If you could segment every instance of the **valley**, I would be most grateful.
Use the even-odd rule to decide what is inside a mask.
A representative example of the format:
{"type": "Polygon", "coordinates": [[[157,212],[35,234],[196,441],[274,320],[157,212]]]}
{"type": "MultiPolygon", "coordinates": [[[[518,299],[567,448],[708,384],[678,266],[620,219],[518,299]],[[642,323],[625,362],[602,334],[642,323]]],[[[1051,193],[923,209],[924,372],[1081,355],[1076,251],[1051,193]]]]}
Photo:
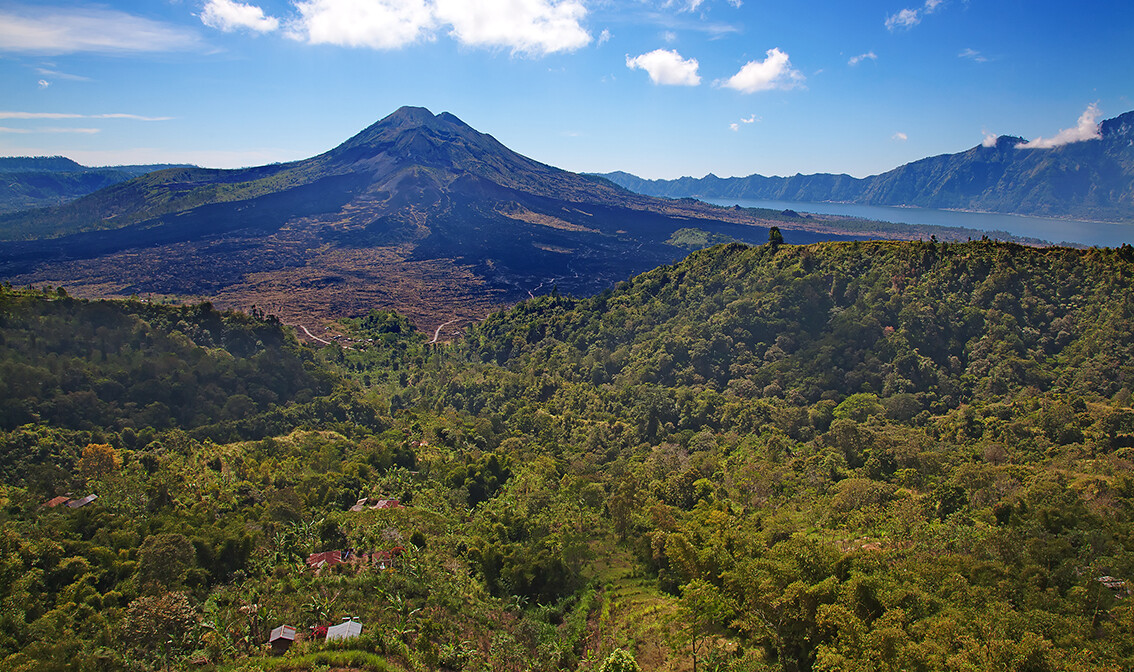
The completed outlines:
{"type": "Polygon", "coordinates": [[[479,320],[447,345],[396,313],[378,310],[335,323],[335,345],[306,348],[277,317],[129,300],[82,300],[62,290],[0,288],[0,568],[0,659],[6,669],[411,670],[597,670],[627,652],[639,669],[684,672],[694,667],[769,672],[845,669],[856,661],[877,661],[891,669],[1124,669],[1130,665],[1132,510],[1134,258],[1130,250],[1039,248],[989,241],[957,243],[851,241],[800,245],[719,244],[585,298],[545,294],[479,320]],[[349,616],[362,626],[358,638],[325,643],[319,632],[349,616]],[[287,654],[270,654],[267,635],[285,623],[299,634],[287,654]],[[388,505],[357,508],[360,497],[388,505]],[[334,560],[313,569],[310,557],[334,560]]]}

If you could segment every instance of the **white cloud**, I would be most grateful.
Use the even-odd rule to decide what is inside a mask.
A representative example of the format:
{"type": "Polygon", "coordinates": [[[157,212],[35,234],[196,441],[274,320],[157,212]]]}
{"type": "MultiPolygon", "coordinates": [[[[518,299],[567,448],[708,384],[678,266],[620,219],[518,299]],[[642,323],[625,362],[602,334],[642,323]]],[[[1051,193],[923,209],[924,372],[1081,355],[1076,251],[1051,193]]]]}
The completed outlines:
{"type": "Polygon", "coordinates": [[[450,34],[460,42],[469,46],[510,48],[513,54],[543,55],[563,51],[573,51],[589,44],[592,38],[580,23],[588,12],[581,0],[511,0],[507,2],[496,0],[435,0],[435,17],[452,27],[450,34]]]}
{"type": "Polygon", "coordinates": [[[980,52],[967,47],[958,54],[958,58],[967,58],[979,63],[983,63],[988,61],[988,57],[983,56],[980,52]]]}
{"type": "Polygon", "coordinates": [[[294,3],[301,16],[289,25],[289,37],[310,43],[379,49],[398,49],[417,42],[435,40],[435,31],[448,25],[450,35],[463,45],[491,48],[510,48],[513,54],[543,55],[563,51],[573,51],[590,43],[592,38],[581,24],[587,10],[581,0],[435,0],[302,0],[294,3]]]}
{"type": "Polygon", "coordinates": [[[659,49],[634,57],[626,56],[626,66],[631,69],[641,69],[647,72],[653,84],[668,85],[697,86],[702,82],[698,72],[699,65],[696,59],[683,59],[676,50],[666,50],[659,49]]]}
{"type": "Polygon", "coordinates": [[[982,146],[986,148],[992,148],[996,146],[999,136],[995,134],[991,133],[987,131],[983,131],[983,135],[982,146]]]}
{"type": "Polygon", "coordinates": [[[1097,120],[1101,113],[1096,103],[1091,103],[1079,118],[1076,127],[1064,129],[1051,138],[1038,138],[1029,142],[1017,144],[1017,148],[1024,149],[1044,149],[1057,147],[1071,143],[1102,138],[1097,120]]]}
{"type": "Polygon", "coordinates": [[[858,55],[853,57],[848,60],[848,65],[855,66],[867,59],[872,60],[877,60],[876,54],[872,51],[866,53],[858,55]]]}
{"type": "Polygon", "coordinates": [[[144,121],[164,121],[172,119],[172,117],[152,117],[123,113],[100,114],[90,115],[70,113],[26,112],[6,111],[0,111],[0,119],[22,119],[26,120],[39,119],[126,119],[144,121]]]}
{"type": "Polygon", "coordinates": [[[798,71],[792,68],[788,54],[777,48],[767,50],[765,61],[751,61],[744,65],[738,73],[722,83],[722,86],[746,93],[777,89],[787,90],[801,86],[804,76],[798,71]]]}
{"type": "Polygon", "coordinates": [[[266,16],[259,6],[241,3],[234,0],[208,0],[200,17],[202,22],[206,25],[227,32],[243,28],[262,33],[275,31],[279,26],[279,20],[273,17],[266,16]]]}
{"type": "Polygon", "coordinates": [[[194,49],[201,45],[197,34],[188,30],[118,11],[100,8],[52,7],[32,7],[20,5],[9,5],[0,10],[0,51],[58,54],[86,52],[107,53],[164,52],[194,49]]]}
{"type": "Polygon", "coordinates": [[[596,41],[596,46],[600,46],[610,41],[612,35],[608,29],[603,29],[600,34],[596,41]]]}
{"type": "Polygon", "coordinates": [[[904,142],[908,140],[907,134],[902,132],[897,132],[892,136],[892,140],[900,142],[904,142]]]}
{"type": "Polygon", "coordinates": [[[301,15],[290,27],[289,36],[312,44],[329,44],[348,47],[366,47],[376,49],[397,49],[424,39],[432,39],[432,30],[435,24],[432,7],[423,0],[307,0],[294,3],[301,15]]]}
{"type": "Polygon", "coordinates": [[[52,83],[48,81],[43,79],[41,79],[37,82],[40,89],[44,89],[48,88],[51,84],[52,83]]]}
{"type": "Polygon", "coordinates": [[[885,22],[885,26],[888,30],[893,31],[900,29],[908,29],[920,23],[922,19],[922,14],[927,15],[932,14],[943,4],[944,0],[926,0],[921,8],[917,9],[906,8],[892,15],[888,16],[885,22]]]}
{"type": "Polygon", "coordinates": [[[672,31],[664,31],[662,34],[662,39],[666,42],[671,44],[677,41],[677,34],[672,31]]]}

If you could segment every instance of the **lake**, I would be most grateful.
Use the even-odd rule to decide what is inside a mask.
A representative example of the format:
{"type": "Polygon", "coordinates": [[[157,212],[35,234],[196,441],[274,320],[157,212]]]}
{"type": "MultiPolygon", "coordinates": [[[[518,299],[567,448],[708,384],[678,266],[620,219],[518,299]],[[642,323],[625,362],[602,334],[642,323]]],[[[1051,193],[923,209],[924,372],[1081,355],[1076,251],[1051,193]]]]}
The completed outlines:
{"type": "Polygon", "coordinates": [[[716,205],[750,207],[849,216],[867,219],[910,224],[962,227],[987,231],[1003,231],[1015,235],[1041,239],[1055,243],[1064,242],[1103,247],[1118,247],[1125,243],[1134,244],[1134,224],[1119,224],[1018,215],[966,212],[960,211],[834,203],[812,203],[766,200],[714,198],[701,198],[705,202],[716,205]]]}

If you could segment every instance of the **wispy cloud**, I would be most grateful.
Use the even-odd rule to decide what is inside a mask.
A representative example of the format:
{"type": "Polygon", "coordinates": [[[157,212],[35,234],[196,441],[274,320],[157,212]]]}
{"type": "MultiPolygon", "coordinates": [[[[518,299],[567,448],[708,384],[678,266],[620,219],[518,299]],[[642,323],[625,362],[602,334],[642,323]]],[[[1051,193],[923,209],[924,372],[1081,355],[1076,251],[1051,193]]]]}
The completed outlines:
{"type": "Polygon", "coordinates": [[[607,29],[603,29],[600,34],[596,41],[596,46],[600,46],[610,41],[612,37],[611,32],[607,29]]]}
{"type": "Polygon", "coordinates": [[[196,49],[202,45],[199,36],[193,31],[122,12],[98,7],[50,7],[15,5],[8,5],[0,9],[0,51],[53,54],[64,54],[85,52],[108,53],[167,52],[196,49]]]}
{"type": "Polygon", "coordinates": [[[73,81],[93,81],[88,77],[71,74],[43,67],[38,67],[36,70],[37,74],[58,79],[73,81]]]}
{"type": "Polygon", "coordinates": [[[740,129],[742,124],[746,125],[755,123],[760,120],[753,114],[747,118],[743,118],[736,122],[730,123],[729,127],[732,131],[736,132],[740,129]]]}
{"type": "Polygon", "coordinates": [[[92,128],[71,128],[45,127],[30,129],[24,129],[5,127],[0,127],[0,133],[23,134],[52,134],[63,133],[92,134],[99,133],[102,129],[92,128]]]}
{"type": "Polygon", "coordinates": [[[200,16],[201,21],[206,25],[227,32],[243,29],[247,29],[255,32],[264,33],[275,31],[279,28],[280,23],[278,19],[270,16],[266,16],[262,8],[258,6],[237,2],[233,0],[208,0],[200,16]]]}
{"type": "Polygon", "coordinates": [[[636,11],[623,15],[623,20],[639,25],[647,24],[656,26],[662,30],[699,33],[707,35],[711,38],[717,38],[741,32],[741,26],[731,23],[720,21],[711,21],[670,12],[654,11],[636,11]]]}
{"type": "MultiPolygon", "coordinates": [[[[706,0],[666,0],[662,3],[662,7],[669,8],[674,8],[681,12],[697,12],[702,6],[706,4],[706,0]]],[[[728,4],[736,8],[742,7],[742,0],[727,0],[728,4]]]]}
{"type": "Polygon", "coordinates": [[[982,146],[986,148],[992,148],[996,146],[999,136],[988,131],[984,129],[983,134],[982,146]]]}
{"type": "Polygon", "coordinates": [[[848,65],[852,66],[856,66],[865,60],[877,60],[877,55],[872,51],[851,57],[848,61],[848,65]]]}
{"type": "Polygon", "coordinates": [[[897,132],[893,134],[891,139],[895,141],[902,142],[906,142],[908,139],[908,135],[903,132],[897,132]]]}
{"type": "Polygon", "coordinates": [[[166,121],[174,117],[153,117],[124,113],[94,114],[94,115],[70,113],[36,112],[0,111],[0,119],[19,119],[26,120],[49,119],[125,119],[143,121],[166,121]]]}
{"type": "Polygon", "coordinates": [[[943,4],[943,0],[926,0],[922,6],[918,8],[905,8],[886,18],[885,23],[885,27],[892,32],[901,29],[909,29],[919,24],[922,20],[923,16],[933,14],[943,4]]]}
{"type": "Polygon", "coordinates": [[[1064,129],[1051,138],[1040,138],[1024,143],[1017,144],[1017,148],[1024,149],[1044,149],[1053,148],[1073,143],[1102,138],[1097,120],[1101,113],[1096,103],[1091,103],[1081,115],[1075,127],[1064,129]]]}
{"type": "Polygon", "coordinates": [[[40,89],[44,89],[48,88],[51,84],[52,83],[48,81],[43,79],[39,79],[37,83],[40,89]]]}
{"type": "Polygon", "coordinates": [[[983,55],[980,52],[970,48],[966,48],[958,54],[959,58],[969,59],[978,63],[983,63],[988,61],[989,59],[983,55]]]}
{"type": "Polygon", "coordinates": [[[389,50],[436,39],[436,31],[447,28],[451,37],[465,46],[510,49],[513,54],[537,56],[577,50],[593,40],[581,23],[588,12],[582,0],[515,0],[505,3],[488,0],[301,0],[294,4],[300,15],[288,25],[288,36],[312,44],[323,44],[389,50]]]}
{"type": "Polygon", "coordinates": [[[805,78],[799,71],[792,68],[788,54],[777,48],[767,50],[764,61],[750,61],[741,68],[739,72],[718,85],[745,93],[754,93],[760,91],[779,89],[786,90],[801,87],[805,78]]]}
{"type": "Polygon", "coordinates": [[[675,50],[666,50],[659,49],[634,57],[626,55],[626,66],[631,69],[645,70],[654,84],[665,85],[696,86],[702,82],[698,73],[699,63],[695,58],[685,59],[675,50]]]}

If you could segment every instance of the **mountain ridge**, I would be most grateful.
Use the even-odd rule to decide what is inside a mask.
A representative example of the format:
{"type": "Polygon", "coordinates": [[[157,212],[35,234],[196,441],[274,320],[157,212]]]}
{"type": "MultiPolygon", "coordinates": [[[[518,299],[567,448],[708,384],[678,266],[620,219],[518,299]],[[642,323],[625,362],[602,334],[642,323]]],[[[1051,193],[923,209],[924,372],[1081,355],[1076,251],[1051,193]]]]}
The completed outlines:
{"type": "Polygon", "coordinates": [[[600,175],[641,194],[672,198],[691,197],[764,199],[809,202],[843,202],[870,205],[903,206],[1134,222],[1134,110],[1099,123],[1099,138],[1070,143],[1051,148],[1020,148],[1026,139],[1007,135],[999,136],[993,146],[978,145],[962,152],[927,157],[870,177],[858,178],[843,174],[822,173],[782,177],[757,175],[721,178],[711,173],[702,178],[684,177],[671,180],[648,180],[620,171],[600,175]]]}
{"type": "Polygon", "coordinates": [[[98,190],[154,171],[184,166],[172,164],[129,165],[89,167],[63,156],[42,156],[38,157],[0,157],[0,215],[38,208],[56,206],[81,197],[98,190]]]}
{"type": "Polygon", "coordinates": [[[668,243],[676,230],[696,228],[709,237],[764,243],[771,225],[782,227],[790,243],[852,237],[833,224],[834,218],[784,219],[691,201],[671,201],[636,194],[602,178],[571,173],[525,157],[448,113],[434,114],[423,108],[403,107],[321,154],[300,161],[239,169],[173,168],[143,175],[57,207],[0,216],[0,277],[20,285],[64,285],[77,296],[129,296],[134,294],[211,299],[222,307],[267,309],[293,322],[365,314],[375,307],[398,309],[426,327],[455,319],[466,324],[495,309],[551,288],[580,295],[597,292],[631,275],[681,258],[688,250],[668,243]]]}

